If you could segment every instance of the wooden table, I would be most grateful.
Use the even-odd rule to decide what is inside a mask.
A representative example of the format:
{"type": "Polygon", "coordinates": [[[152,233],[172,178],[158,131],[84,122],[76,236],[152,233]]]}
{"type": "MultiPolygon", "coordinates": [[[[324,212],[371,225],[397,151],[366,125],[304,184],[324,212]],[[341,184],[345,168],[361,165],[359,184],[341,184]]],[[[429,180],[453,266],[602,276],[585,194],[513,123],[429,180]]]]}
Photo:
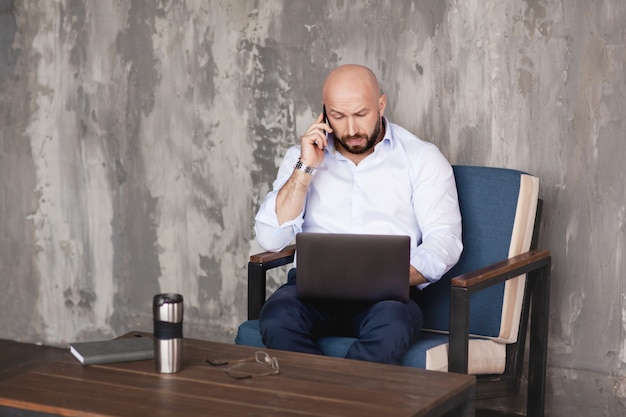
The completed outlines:
{"type": "Polygon", "coordinates": [[[257,349],[241,346],[185,338],[183,350],[183,370],[176,374],[159,374],[154,371],[154,362],[150,360],[103,365],[81,366],[68,352],[63,359],[24,372],[0,382],[0,405],[32,412],[68,416],[292,416],[426,416],[431,417],[449,415],[469,417],[474,415],[475,380],[473,376],[428,371],[405,367],[393,366],[274,350],[265,350],[278,359],[281,374],[236,380],[224,373],[227,366],[215,367],[205,363],[205,359],[225,358],[234,359],[252,356],[257,349]]]}

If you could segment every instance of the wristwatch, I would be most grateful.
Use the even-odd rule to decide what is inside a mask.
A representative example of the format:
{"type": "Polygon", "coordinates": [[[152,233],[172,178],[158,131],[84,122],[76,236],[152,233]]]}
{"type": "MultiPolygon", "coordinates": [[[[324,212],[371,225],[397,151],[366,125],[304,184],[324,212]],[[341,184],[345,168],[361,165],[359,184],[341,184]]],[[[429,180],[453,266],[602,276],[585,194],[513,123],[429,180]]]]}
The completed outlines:
{"type": "Polygon", "coordinates": [[[313,176],[316,174],[317,168],[311,167],[304,164],[302,162],[299,158],[294,166],[294,170],[298,170],[310,175],[313,176]]]}

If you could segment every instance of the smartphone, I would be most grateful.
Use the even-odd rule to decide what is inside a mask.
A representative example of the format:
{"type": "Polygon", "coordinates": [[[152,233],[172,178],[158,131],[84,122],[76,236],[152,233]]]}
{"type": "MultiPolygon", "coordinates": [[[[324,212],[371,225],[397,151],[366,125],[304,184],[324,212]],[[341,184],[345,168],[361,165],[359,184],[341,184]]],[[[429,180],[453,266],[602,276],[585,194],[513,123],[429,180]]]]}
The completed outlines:
{"type": "MultiPolygon", "coordinates": [[[[323,122],[325,123],[332,128],[330,125],[326,111],[325,105],[323,105],[323,122]]],[[[329,133],[327,132],[325,132],[325,135],[328,141],[329,133]]]]}

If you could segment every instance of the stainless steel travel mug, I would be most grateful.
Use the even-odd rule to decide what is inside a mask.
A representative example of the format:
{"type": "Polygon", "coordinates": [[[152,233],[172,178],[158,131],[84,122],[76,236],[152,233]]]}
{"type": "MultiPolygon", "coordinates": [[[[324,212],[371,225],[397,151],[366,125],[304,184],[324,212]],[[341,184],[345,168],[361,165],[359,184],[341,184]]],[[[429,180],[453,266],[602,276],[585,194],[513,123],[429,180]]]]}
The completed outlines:
{"type": "Polygon", "coordinates": [[[183,298],[181,294],[168,293],[155,295],[153,299],[154,343],[154,358],[157,372],[162,373],[175,373],[180,371],[182,359],[183,319],[183,298]]]}

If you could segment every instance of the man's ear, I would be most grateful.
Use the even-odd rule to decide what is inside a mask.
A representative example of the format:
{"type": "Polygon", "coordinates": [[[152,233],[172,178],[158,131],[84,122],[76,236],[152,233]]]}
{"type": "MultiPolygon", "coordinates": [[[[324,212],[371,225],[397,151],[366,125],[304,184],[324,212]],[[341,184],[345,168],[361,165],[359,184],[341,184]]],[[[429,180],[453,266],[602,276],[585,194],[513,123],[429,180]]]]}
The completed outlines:
{"type": "Polygon", "coordinates": [[[384,94],[383,94],[379,97],[378,102],[378,107],[379,113],[381,117],[384,115],[384,111],[386,107],[387,99],[386,95],[384,94]]]}

